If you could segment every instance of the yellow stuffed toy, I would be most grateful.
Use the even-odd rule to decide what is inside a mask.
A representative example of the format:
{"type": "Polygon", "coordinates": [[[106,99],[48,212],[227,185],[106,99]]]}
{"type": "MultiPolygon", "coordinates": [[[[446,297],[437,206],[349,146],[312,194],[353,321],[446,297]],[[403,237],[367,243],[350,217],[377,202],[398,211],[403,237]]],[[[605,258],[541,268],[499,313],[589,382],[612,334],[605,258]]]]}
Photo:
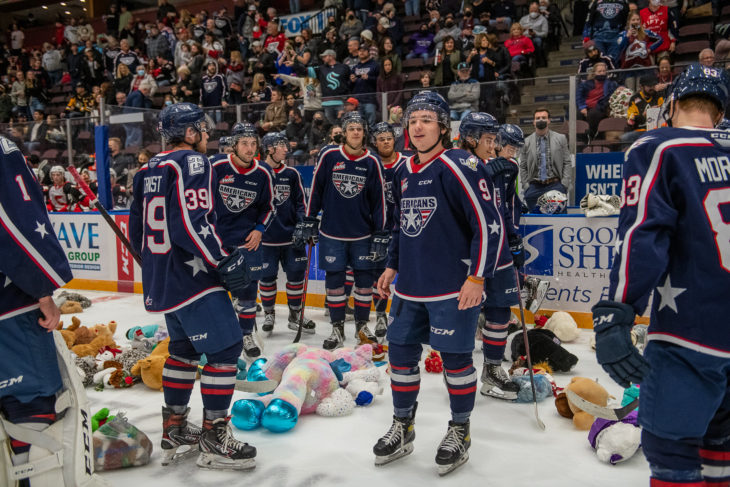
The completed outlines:
{"type": "Polygon", "coordinates": [[[164,364],[170,355],[168,349],[170,339],[169,337],[159,343],[150,354],[145,358],[140,360],[134,365],[130,371],[132,375],[141,377],[144,384],[152,389],[162,391],[162,376],[164,364]]]}
{"type": "MultiPolygon", "coordinates": [[[[606,389],[595,381],[584,377],[574,377],[565,389],[571,390],[584,399],[594,404],[605,407],[610,397],[606,389]]],[[[561,393],[555,400],[556,407],[561,415],[568,418],[572,418],[575,427],[580,430],[589,430],[595,419],[592,415],[582,410],[569,401],[565,393],[561,393]]]]}
{"type": "Polygon", "coordinates": [[[113,336],[117,328],[117,323],[114,321],[110,321],[108,325],[100,324],[95,325],[89,328],[89,329],[96,337],[105,335],[110,337],[114,337],[113,336]]]}
{"type": "Polygon", "coordinates": [[[110,335],[105,334],[95,337],[89,344],[75,345],[70,349],[75,353],[77,357],[91,356],[92,357],[96,356],[99,352],[99,350],[107,346],[111,348],[118,348],[114,340],[110,335]]]}
{"type": "Polygon", "coordinates": [[[60,322],[58,329],[64,339],[68,348],[70,349],[75,345],[81,345],[90,343],[94,339],[96,335],[91,332],[86,326],[81,326],[80,320],[74,315],[71,320],[72,324],[66,329],[63,328],[63,322],[60,322]]]}

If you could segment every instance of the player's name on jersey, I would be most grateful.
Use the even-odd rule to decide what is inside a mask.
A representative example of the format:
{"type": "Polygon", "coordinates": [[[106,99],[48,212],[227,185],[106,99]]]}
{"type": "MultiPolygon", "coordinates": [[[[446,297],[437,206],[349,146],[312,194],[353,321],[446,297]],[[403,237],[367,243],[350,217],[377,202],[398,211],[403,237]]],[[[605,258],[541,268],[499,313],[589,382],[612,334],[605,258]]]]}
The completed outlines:
{"type": "Polygon", "coordinates": [[[723,182],[727,182],[730,178],[730,159],[726,156],[721,156],[719,157],[709,157],[695,158],[694,161],[699,176],[702,183],[723,182]]]}
{"type": "Polygon", "coordinates": [[[144,177],[144,190],[145,194],[150,193],[156,193],[160,191],[160,185],[162,176],[154,176],[150,177],[144,177]]]}

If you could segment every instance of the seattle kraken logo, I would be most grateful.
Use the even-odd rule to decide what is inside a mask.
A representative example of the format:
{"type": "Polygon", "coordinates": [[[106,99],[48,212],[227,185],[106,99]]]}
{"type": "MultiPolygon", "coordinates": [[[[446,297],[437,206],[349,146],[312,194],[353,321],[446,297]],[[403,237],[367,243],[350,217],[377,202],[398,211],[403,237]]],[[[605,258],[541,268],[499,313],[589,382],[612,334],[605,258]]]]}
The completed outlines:
{"type": "Polygon", "coordinates": [[[366,176],[362,176],[343,173],[332,173],[332,180],[335,187],[342,196],[346,198],[352,198],[359,194],[364,186],[366,181],[366,176]]]}
{"type": "Polygon", "coordinates": [[[286,184],[277,184],[275,187],[275,192],[274,197],[277,207],[287,201],[290,195],[290,186],[286,184]]]}
{"type": "Polygon", "coordinates": [[[224,203],[228,210],[234,213],[239,213],[248,207],[255,199],[257,195],[256,191],[251,191],[225,185],[219,185],[219,191],[224,203]]]}
{"type": "Polygon", "coordinates": [[[332,90],[336,90],[340,85],[339,76],[340,75],[334,72],[330,72],[326,77],[328,89],[329,88],[332,90]]]}
{"type": "Polygon", "coordinates": [[[403,233],[410,237],[417,237],[425,227],[433,215],[437,208],[437,199],[434,197],[417,197],[415,198],[405,198],[401,200],[401,217],[400,226],[403,233]]]}

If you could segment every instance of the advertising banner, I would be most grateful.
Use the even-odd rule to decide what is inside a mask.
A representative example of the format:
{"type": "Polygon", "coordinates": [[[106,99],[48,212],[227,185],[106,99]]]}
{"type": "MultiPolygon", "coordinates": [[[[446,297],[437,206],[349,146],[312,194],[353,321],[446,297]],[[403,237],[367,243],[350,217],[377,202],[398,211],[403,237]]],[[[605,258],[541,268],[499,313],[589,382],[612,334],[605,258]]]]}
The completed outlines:
{"type": "Polygon", "coordinates": [[[327,24],[327,18],[336,14],[336,8],[328,8],[321,11],[315,10],[288,15],[279,16],[280,26],[287,37],[294,37],[300,34],[303,28],[310,28],[313,34],[318,34],[322,32],[327,24]]]}
{"type": "Polygon", "coordinates": [[[116,280],[116,252],[114,234],[108,231],[102,217],[95,213],[51,213],[50,218],[53,228],[66,255],[75,278],[99,280],[116,280]]]}
{"type": "Polygon", "coordinates": [[[611,195],[620,195],[622,180],[622,171],[624,160],[624,153],[610,153],[586,154],[579,153],[576,157],[576,182],[575,186],[576,204],[588,193],[611,195]]]}

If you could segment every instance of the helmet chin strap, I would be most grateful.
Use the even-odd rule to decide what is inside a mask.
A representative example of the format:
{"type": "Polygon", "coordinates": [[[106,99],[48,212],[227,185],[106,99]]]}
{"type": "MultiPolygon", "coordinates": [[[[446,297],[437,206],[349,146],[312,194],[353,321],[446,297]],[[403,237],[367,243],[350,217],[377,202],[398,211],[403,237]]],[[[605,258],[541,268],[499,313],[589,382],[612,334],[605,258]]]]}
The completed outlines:
{"type": "Polygon", "coordinates": [[[352,146],[347,140],[346,138],[345,141],[345,145],[351,149],[352,149],[353,152],[358,152],[364,148],[364,144],[362,143],[357,147],[352,146]]]}

